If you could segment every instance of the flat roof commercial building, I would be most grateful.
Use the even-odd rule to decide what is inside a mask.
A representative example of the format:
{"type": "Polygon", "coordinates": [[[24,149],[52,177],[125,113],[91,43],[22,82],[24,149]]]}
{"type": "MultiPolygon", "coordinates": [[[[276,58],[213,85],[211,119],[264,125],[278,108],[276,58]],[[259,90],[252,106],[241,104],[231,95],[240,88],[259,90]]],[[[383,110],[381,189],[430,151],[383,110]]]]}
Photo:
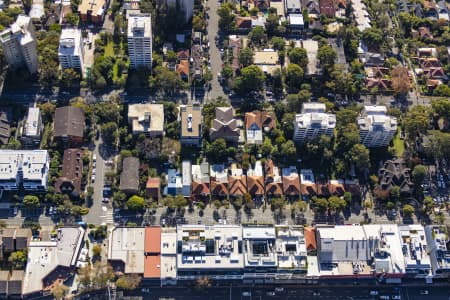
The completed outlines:
{"type": "Polygon", "coordinates": [[[266,272],[276,272],[278,262],[277,257],[277,253],[275,245],[276,238],[275,229],[273,226],[250,226],[242,228],[243,241],[244,245],[244,261],[246,272],[250,273],[263,271],[266,272]]]}
{"type": "Polygon", "coordinates": [[[202,122],[203,124],[201,108],[200,106],[191,106],[181,105],[180,110],[181,131],[180,140],[181,144],[186,145],[190,145],[200,147],[202,138],[202,122]]]}
{"type": "Polygon", "coordinates": [[[119,269],[126,274],[144,274],[145,262],[145,257],[144,253],[145,245],[145,228],[140,227],[138,228],[133,227],[129,228],[125,227],[117,227],[112,229],[109,242],[108,260],[112,262],[113,266],[118,262],[120,265],[119,269]]]}
{"type": "Polygon", "coordinates": [[[24,125],[22,134],[21,139],[22,144],[26,147],[35,147],[39,145],[44,126],[43,126],[41,114],[39,108],[35,107],[29,107],[27,117],[24,125]]]}
{"type": "Polygon", "coordinates": [[[448,231],[447,227],[435,225],[436,226],[427,226],[425,229],[428,245],[433,273],[434,277],[443,278],[447,278],[450,273],[450,241],[448,235],[448,231]]]}
{"type": "Polygon", "coordinates": [[[61,31],[60,41],[58,51],[58,56],[60,64],[62,69],[71,68],[82,72],[84,68],[84,51],[81,30],[77,29],[70,28],[66,28],[61,31]]]}

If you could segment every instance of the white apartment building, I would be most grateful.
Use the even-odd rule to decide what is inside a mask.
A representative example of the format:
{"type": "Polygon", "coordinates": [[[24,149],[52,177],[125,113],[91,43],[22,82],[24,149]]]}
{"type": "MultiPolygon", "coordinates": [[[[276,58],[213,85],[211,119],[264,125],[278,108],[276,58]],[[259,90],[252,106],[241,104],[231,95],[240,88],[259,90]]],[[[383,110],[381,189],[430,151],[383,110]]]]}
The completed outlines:
{"type": "Polygon", "coordinates": [[[19,15],[14,23],[9,27],[11,28],[5,30],[0,33],[0,43],[2,47],[5,58],[8,63],[12,68],[16,68],[25,65],[32,74],[37,72],[38,68],[38,60],[35,35],[33,25],[31,21],[31,18],[25,15],[19,15]]]}
{"type": "Polygon", "coordinates": [[[44,126],[43,126],[41,114],[39,108],[35,107],[29,107],[28,113],[26,121],[24,125],[22,134],[21,141],[24,146],[29,147],[33,146],[38,147],[40,142],[44,126]]]}
{"type": "Polygon", "coordinates": [[[302,114],[297,114],[294,123],[294,141],[301,143],[305,142],[306,140],[310,140],[320,136],[321,135],[325,135],[332,136],[336,125],[336,119],[335,115],[326,113],[325,111],[326,107],[325,104],[312,102],[313,103],[304,103],[302,109],[302,114]]]}
{"type": "Polygon", "coordinates": [[[47,150],[0,150],[0,191],[15,191],[22,188],[26,191],[30,191],[43,192],[47,190],[47,183],[50,159],[47,150]]]}
{"type": "Polygon", "coordinates": [[[360,131],[360,138],[361,142],[367,147],[383,147],[388,145],[397,131],[397,119],[393,117],[387,115],[387,108],[384,106],[365,106],[361,113],[360,117],[358,119],[358,124],[360,131]]]}
{"type": "Polygon", "coordinates": [[[131,14],[128,19],[128,31],[127,35],[128,41],[128,52],[130,59],[130,68],[135,69],[142,67],[151,68],[152,60],[152,41],[151,18],[150,14],[131,14]]]}
{"type": "Polygon", "coordinates": [[[62,69],[71,68],[81,71],[83,70],[83,58],[84,54],[82,38],[81,30],[77,29],[63,29],[61,33],[58,54],[59,61],[62,69]]]}

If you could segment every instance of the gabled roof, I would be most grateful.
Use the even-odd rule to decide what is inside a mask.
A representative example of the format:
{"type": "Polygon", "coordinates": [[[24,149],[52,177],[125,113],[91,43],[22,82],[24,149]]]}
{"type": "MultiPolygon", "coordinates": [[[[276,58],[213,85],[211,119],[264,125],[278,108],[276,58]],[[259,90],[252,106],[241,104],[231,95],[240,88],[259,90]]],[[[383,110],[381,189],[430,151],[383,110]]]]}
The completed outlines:
{"type": "Polygon", "coordinates": [[[213,177],[211,177],[211,194],[220,196],[224,196],[228,195],[228,183],[226,182],[217,182],[215,178],[213,177]]]}
{"type": "Polygon", "coordinates": [[[192,183],[192,195],[197,196],[207,196],[211,194],[210,188],[209,187],[209,183],[205,183],[194,181],[192,183]]]}
{"type": "Polygon", "coordinates": [[[183,49],[185,50],[181,50],[176,53],[177,57],[177,59],[181,61],[182,60],[188,60],[190,57],[190,50],[188,49],[183,49]]]}
{"type": "Polygon", "coordinates": [[[229,194],[233,196],[244,196],[247,192],[247,187],[244,176],[229,176],[229,181],[228,179],[229,185],[229,194]]]}
{"type": "Polygon", "coordinates": [[[282,180],[283,184],[283,189],[284,195],[289,196],[296,196],[300,195],[301,190],[300,189],[300,184],[299,177],[297,176],[283,176],[282,180]]]}
{"type": "Polygon", "coordinates": [[[276,127],[276,120],[275,116],[273,112],[263,111],[254,111],[252,112],[247,112],[245,115],[245,119],[246,129],[248,129],[253,125],[255,124],[258,128],[263,129],[267,127],[270,131],[276,127]]]}
{"type": "Polygon", "coordinates": [[[317,189],[315,184],[313,183],[301,183],[301,194],[305,196],[312,196],[316,195],[316,191],[317,189]]]}
{"type": "Polygon", "coordinates": [[[334,17],[335,15],[335,7],[334,0],[321,0],[319,1],[320,13],[322,14],[330,17],[334,17]]]}
{"type": "Polygon", "coordinates": [[[248,192],[253,196],[259,196],[264,195],[264,181],[263,176],[247,176],[247,182],[248,192]]]}
{"type": "Polygon", "coordinates": [[[160,188],[160,182],[161,182],[160,178],[156,177],[156,178],[149,177],[147,180],[146,184],[146,188],[148,189],[155,188],[160,188]]]}
{"type": "Polygon", "coordinates": [[[138,191],[139,186],[139,169],[140,163],[138,158],[134,157],[125,157],[122,163],[122,172],[120,178],[120,190],[138,191]]]}
{"type": "Polygon", "coordinates": [[[189,75],[189,61],[187,60],[180,60],[180,63],[176,65],[176,73],[180,75],[180,76],[184,76],[188,77],[189,75]]]}
{"type": "Polygon", "coordinates": [[[57,181],[55,185],[55,191],[59,193],[63,192],[67,192],[71,193],[75,192],[79,194],[81,193],[81,181],[83,172],[82,149],[66,149],[64,152],[62,168],[62,175],[57,181]]]}
{"type": "Polygon", "coordinates": [[[232,107],[217,107],[215,111],[216,116],[210,129],[210,136],[212,140],[219,138],[223,138],[226,139],[230,137],[239,137],[240,133],[239,134],[239,129],[237,126],[237,121],[234,117],[234,111],[232,107]]]}
{"type": "Polygon", "coordinates": [[[317,250],[316,237],[316,233],[314,228],[312,227],[305,227],[304,230],[304,234],[306,246],[307,250],[311,251],[312,250],[317,250]]]}
{"type": "Polygon", "coordinates": [[[402,193],[411,193],[414,185],[411,180],[411,169],[407,168],[404,160],[400,158],[395,159],[386,161],[383,167],[379,171],[380,187],[385,190],[389,190],[395,186],[399,186],[402,193]]]}
{"type": "Polygon", "coordinates": [[[84,113],[82,109],[74,106],[67,106],[61,107],[55,109],[54,132],[54,137],[65,137],[70,136],[83,137],[85,121],[84,113]]]}
{"type": "Polygon", "coordinates": [[[275,196],[279,196],[283,195],[283,191],[282,182],[268,182],[270,183],[266,183],[266,194],[269,195],[275,196]]]}
{"type": "Polygon", "coordinates": [[[242,17],[238,16],[236,19],[235,25],[237,29],[250,29],[252,26],[252,18],[250,17],[242,17]]]}

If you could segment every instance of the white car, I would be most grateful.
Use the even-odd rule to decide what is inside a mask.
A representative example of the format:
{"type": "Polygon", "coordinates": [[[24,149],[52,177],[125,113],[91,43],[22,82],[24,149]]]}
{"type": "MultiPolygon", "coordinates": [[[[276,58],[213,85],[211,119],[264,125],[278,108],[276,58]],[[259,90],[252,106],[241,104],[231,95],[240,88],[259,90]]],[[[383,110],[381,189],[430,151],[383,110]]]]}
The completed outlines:
{"type": "Polygon", "coordinates": [[[94,154],[93,157],[93,162],[96,162],[96,154],[94,154]]]}
{"type": "Polygon", "coordinates": [[[95,174],[92,174],[91,179],[92,182],[95,182],[95,178],[96,178],[95,174]]]}

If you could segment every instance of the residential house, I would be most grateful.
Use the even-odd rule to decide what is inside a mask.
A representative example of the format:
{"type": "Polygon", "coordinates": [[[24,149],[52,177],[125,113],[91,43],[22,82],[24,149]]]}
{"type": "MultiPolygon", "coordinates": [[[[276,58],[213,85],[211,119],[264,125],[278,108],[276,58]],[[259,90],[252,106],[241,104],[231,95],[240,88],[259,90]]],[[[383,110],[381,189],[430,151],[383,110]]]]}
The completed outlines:
{"type": "Polygon", "coordinates": [[[122,162],[122,172],[120,176],[120,182],[119,189],[128,196],[136,194],[139,190],[139,171],[140,165],[139,158],[133,157],[125,157],[122,162]]]}
{"type": "Polygon", "coordinates": [[[261,51],[255,51],[254,54],[254,65],[258,66],[265,74],[273,75],[275,71],[280,69],[278,52],[273,49],[265,49],[261,51]]]}
{"type": "Polygon", "coordinates": [[[238,121],[234,117],[234,111],[233,107],[216,107],[215,112],[215,118],[212,125],[210,129],[210,140],[213,141],[219,138],[223,139],[227,142],[238,143],[240,135],[240,130],[238,127],[238,121]]]}
{"type": "Polygon", "coordinates": [[[185,60],[189,60],[190,58],[190,53],[189,49],[181,49],[183,50],[179,50],[176,54],[177,56],[177,60],[180,61],[185,60]]]}
{"type": "Polygon", "coordinates": [[[289,166],[291,167],[281,169],[282,170],[283,192],[286,198],[288,198],[291,200],[297,200],[301,194],[301,190],[299,176],[297,170],[295,166],[289,166]]]}
{"type": "Polygon", "coordinates": [[[189,61],[187,60],[180,60],[178,64],[177,63],[175,67],[175,71],[184,81],[188,81],[189,79],[189,61]]]}
{"type": "Polygon", "coordinates": [[[180,173],[175,169],[169,169],[167,175],[167,190],[165,194],[168,194],[174,196],[183,194],[183,188],[182,177],[180,173]]]}
{"type": "Polygon", "coordinates": [[[382,168],[381,167],[378,174],[379,180],[380,189],[389,191],[395,186],[399,186],[401,194],[411,194],[413,190],[414,184],[412,181],[411,169],[406,167],[406,162],[401,158],[397,158],[392,160],[387,160],[382,168]]]}
{"type": "Polygon", "coordinates": [[[192,175],[191,162],[185,159],[182,163],[182,193],[184,197],[190,197],[191,195],[192,175]]]}
{"type": "Polygon", "coordinates": [[[240,197],[243,198],[247,192],[247,186],[246,177],[243,173],[243,170],[234,166],[232,166],[230,170],[230,175],[228,178],[229,193],[230,197],[236,198],[240,197]]]}
{"type": "Polygon", "coordinates": [[[309,199],[317,194],[317,189],[314,175],[311,169],[301,169],[300,172],[300,179],[301,191],[302,199],[305,200],[309,200],[309,199]]]}
{"type": "Polygon", "coordinates": [[[229,197],[228,196],[228,173],[227,169],[225,169],[223,165],[215,164],[217,165],[211,165],[210,170],[211,191],[211,195],[216,198],[221,198],[221,199],[229,197]]]}
{"type": "Polygon", "coordinates": [[[245,115],[246,135],[248,144],[262,144],[263,140],[263,130],[267,133],[274,129],[276,126],[276,120],[275,116],[273,112],[263,111],[254,111],[252,112],[247,112],[245,115]]]}
{"type": "Polygon", "coordinates": [[[228,45],[232,52],[232,57],[233,57],[232,61],[231,66],[233,70],[233,74],[236,75],[236,72],[239,68],[240,70],[239,55],[242,48],[242,41],[240,37],[236,35],[230,35],[229,37],[229,41],[228,45]]]}
{"type": "Polygon", "coordinates": [[[247,172],[247,183],[248,193],[255,199],[261,200],[263,198],[264,194],[264,182],[263,169],[262,165],[260,161],[256,161],[254,168],[249,169],[247,172]]]}
{"type": "Polygon", "coordinates": [[[360,57],[361,62],[363,63],[365,67],[380,67],[384,66],[385,60],[384,56],[382,54],[378,53],[368,52],[364,52],[360,57]]]}
{"type": "Polygon", "coordinates": [[[236,19],[235,23],[235,27],[238,32],[243,33],[249,32],[252,28],[252,17],[247,17],[237,16],[236,19]]]}
{"type": "Polygon", "coordinates": [[[85,117],[84,113],[82,109],[74,106],[57,107],[55,111],[54,126],[54,138],[66,147],[80,146],[83,142],[84,131],[85,127],[85,117]]]}
{"type": "Polygon", "coordinates": [[[200,80],[203,76],[203,49],[202,45],[197,44],[193,44],[191,50],[192,55],[190,60],[191,64],[192,71],[194,78],[200,80]]]}
{"type": "Polygon", "coordinates": [[[62,172],[61,177],[59,177],[55,185],[55,192],[60,193],[69,194],[75,198],[79,197],[82,191],[81,189],[83,172],[83,162],[82,157],[83,151],[80,149],[69,148],[71,149],[65,149],[63,159],[62,172]]]}
{"type": "Polygon", "coordinates": [[[210,188],[209,163],[204,162],[199,165],[192,165],[192,196],[194,200],[203,201],[208,201],[211,193],[210,188]]]}
{"type": "Polygon", "coordinates": [[[270,0],[249,0],[249,5],[250,3],[252,7],[249,6],[250,10],[253,7],[257,8],[259,12],[266,12],[270,6],[270,0]]]}
{"type": "Polygon", "coordinates": [[[164,127],[164,109],[163,104],[154,104],[147,103],[143,104],[133,104],[128,106],[128,122],[131,127],[133,135],[143,134],[142,133],[149,137],[159,136],[163,135],[164,127]]]}
{"type": "Polygon", "coordinates": [[[24,125],[21,138],[22,145],[26,148],[39,146],[44,126],[43,126],[41,114],[39,108],[35,107],[30,107],[28,111],[27,118],[24,125]]]}
{"type": "Polygon", "coordinates": [[[91,23],[100,26],[103,24],[105,14],[107,9],[109,5],[109,0],[83,0],[78,7],[78,11],[81,21],[87,23],[91,23]]]}
{"type": "Polygon", "coordinates": [[[316,237],[316,232],[314,227],[305,227],[304,229],[304,233],[306,248],[308,255],[316,255],[317,248],[316,237]]]}
{"type": "Polygon", "coordinates": [[[438,19],[441,20],[448,22],[450,18],[449,13],[449,9],[448,2],[446,1],[440,0],[442,1],[437,2],[436,6],[438,14],[438,19]]]}
{"type": "Polygon", "coordinates": [[[154,201],[159,202],[161,195],[160,185],[161,187],[161,181],[159,177],[150,177],[147,179],[146,186],[146,197],[149,198],[153,199],[154,201]]]}
{"type": "Polygon", "coordinates": [[[283,195],[283,191],[282,178],[280,175],[279,168],[275,166],[272,160],[268,159],[264,165],[265,169],[265,192],[267,197],[276,197],[274,198],[280,197],[283,195]]]}
{"type": "Polygon", "coordinates": [[[308,16],[313,19],[318,19],[320,15],[320,11],[319,0],[302,0],[302,7],[308,12],[308,16]]]}
{"type": "Polygon", "coordinates": [[[335,1],[333,0],[320,0],[319,3],[320,12],[321,14],[331,18],[335,17],[336,8],[335,5],[335,1]]]}
{"type": "Polygon", "coordinates": [[[419,26],[418,30],[413,29],[411,30],[411,34],[413,38],[417,38],[419,37],[423,39],[431,40],[435,37],[432,34],[432,33],[428,27],[422,27],[424,26],[420,27],[419,26]]]}
{"type": "Polygon", "coordinates": [[[201,146],[202,134],[202,115],[200,106],[191,106],[181,105],[180,110],[181,128],[180,141],[182,145],[189,145],[199,147],[201,146]]]}
{"type": "Polygon", "coordinates": [[[31,240],[32,234],[31,229],[27,228],[6,228],[0,230],[1,246],[1,252],[11,252],[28,249],[27,248],[31,240]]]}

